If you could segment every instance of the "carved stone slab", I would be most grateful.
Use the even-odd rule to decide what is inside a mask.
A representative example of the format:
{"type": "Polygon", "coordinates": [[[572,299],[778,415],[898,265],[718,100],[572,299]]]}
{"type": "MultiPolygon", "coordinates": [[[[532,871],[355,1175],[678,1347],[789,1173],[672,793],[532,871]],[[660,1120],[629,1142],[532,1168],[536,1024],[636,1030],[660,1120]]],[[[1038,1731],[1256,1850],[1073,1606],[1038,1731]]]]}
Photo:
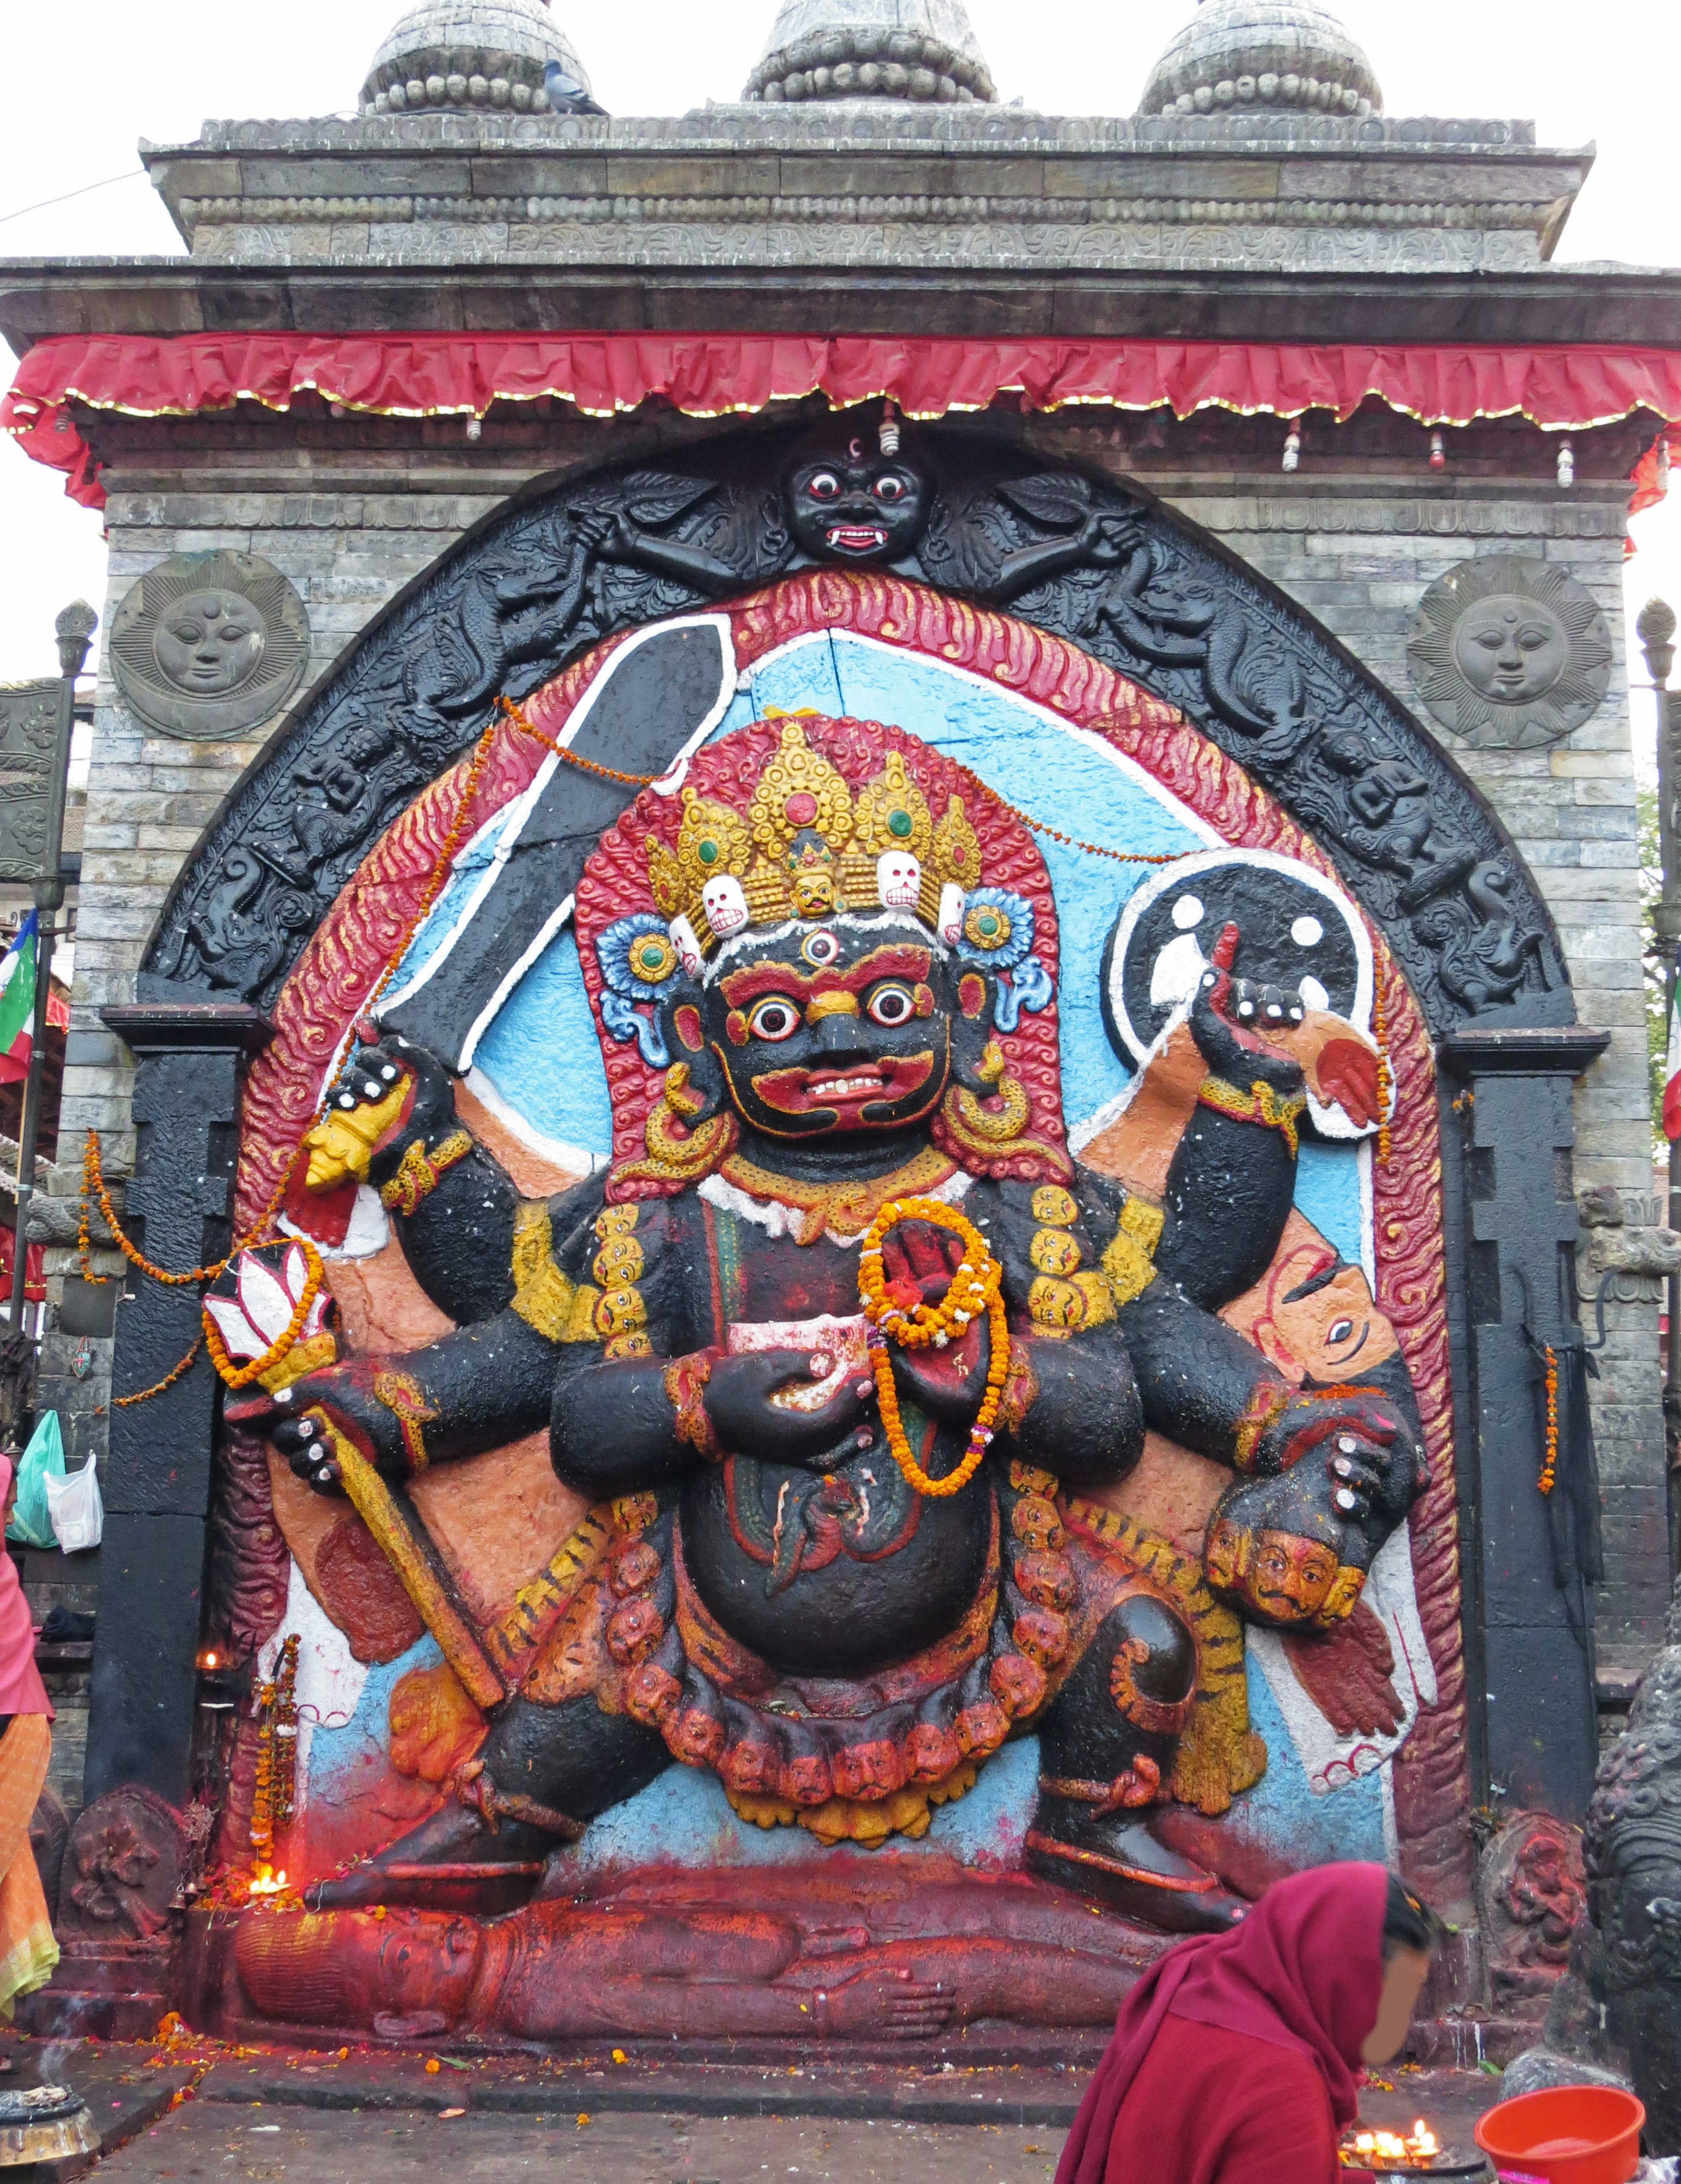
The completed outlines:
{"type": "Polygon", "coordinates": [[[68,755],[65,685],[58,678],[0,688],[0,880],[23,881],[44,877],[55,805],[62,809],[62,771],[68,755]]]}
{"type": "Polygon", "coordinates": [[[1408,661],[1419,694],[1434,718],[1467,741],[1482,747],[1523,748],[1552,743],[1584,722],[1602,703],[1609,685],[1612,654],[1606,618],[1586,589],[1555,565],[1515,556],[1483,554],[1466,561],[1428,588],[1420,603],[1408,640],[1408,661]]]}
{"type": "Polygon", "coordinates": [[[125,596],[112,624],[110,653],[113,672],[126,705],[144,724],[184,740],[214,740],[241,734],[277,713],[297,688],[308,663],[309,626],[303,600],[279,570],[260,558],[219,550],[174,556],[144,573],[125,596]]]}

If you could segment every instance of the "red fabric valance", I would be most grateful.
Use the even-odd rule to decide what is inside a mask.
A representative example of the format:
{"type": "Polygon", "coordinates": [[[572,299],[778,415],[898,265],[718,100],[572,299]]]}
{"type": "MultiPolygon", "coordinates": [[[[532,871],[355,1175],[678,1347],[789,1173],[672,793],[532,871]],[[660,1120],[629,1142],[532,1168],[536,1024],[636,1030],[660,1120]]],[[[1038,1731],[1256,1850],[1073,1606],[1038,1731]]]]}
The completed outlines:
{"type": "MultiPolygon", "coordinates": [[[[1320,409],[1344,420],[1371,398],[1431,426],[1520,414],[1546,430],[1589,429],[1645,410],[1666,422],[1681,422],[1681,351],[1611,347],[1329,346],[1204,343],[918,340],[753,335],[279,335],[51,337],[27,352],[0,407],[0,421],[33,458],[67,472],[67,492],[87,506],[103,505],[96,463],[64,405],[72,400],[137,415],[189,415],[250,400],[282,411],[303,391],[354,410],[396,415],[482,415],[496,401],[557,397],[590,415],[613,415],[656,397],[691,415],[752,412],[820,392],[835,409],[891,394],[910,417],[933,418],[1013,397],[1034,411],[1086,404],[1138,411],[1169,406],[1181,418],[1208,406],[1292,418],[1320,409]]],[[[1655,464],[1650,479],[1636,481],[1638,505],[1661,492],[1655,464]]]]}

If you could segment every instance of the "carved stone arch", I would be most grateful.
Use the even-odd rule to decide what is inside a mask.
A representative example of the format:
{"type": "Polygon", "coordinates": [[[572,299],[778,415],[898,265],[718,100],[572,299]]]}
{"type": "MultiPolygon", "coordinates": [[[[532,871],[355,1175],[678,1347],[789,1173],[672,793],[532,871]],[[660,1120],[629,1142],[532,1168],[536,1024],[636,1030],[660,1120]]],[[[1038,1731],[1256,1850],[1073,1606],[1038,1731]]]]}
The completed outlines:
{"type": "MultiPolygon", "coordinates": [[[[1161,504],[1072,467],[1052,470],[985,434],[931,430],[906,437],[904,464],[926,493],[926,521],[894,566],[899,574],[1009,611],[1071,642],[1174,706],[1253,775],[1323,847],[1393,950],[1437,1039],[1464,1022],[1532,1026],[1574,1023],[1574,1004],[1554,924],[1514,844],[1477,790],[1395,697],[1299,607],[1207,536],[1161,504]]],[[[520,699],[601,638],[747,592],[814,561],[789,521],[781,478],[803,448],[795,430],[727,433],[671,456],[669,469],[643,461],[595,470],[513,504],[462,541],[374,624],[239,783],[168,898],[140,972],[140,999],[271,1001],[307,938],[384,827],[481,732],[500,694],[520,699]]]]}

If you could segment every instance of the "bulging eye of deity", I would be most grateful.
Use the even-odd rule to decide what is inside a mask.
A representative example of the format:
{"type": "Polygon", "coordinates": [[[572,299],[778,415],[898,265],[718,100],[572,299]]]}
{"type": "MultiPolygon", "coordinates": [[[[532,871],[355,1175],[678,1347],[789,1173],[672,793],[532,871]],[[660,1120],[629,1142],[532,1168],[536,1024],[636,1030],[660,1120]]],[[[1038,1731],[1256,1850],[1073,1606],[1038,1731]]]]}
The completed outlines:
{"type": "Polygon", "coordinates": [[[918,1013],[915,994],[911,988],[896,981],[883,983],[874,989],[868,999],[868,1013],[872,1020],[885,1028],[894,1028],[910,1022],[918,1013]]]}
{"type": "Polygon", "coordinates": [[[837,961],[840,952],[840,943],[834,932],[819,930],[806,935],[801,944],[801,955],[807,962],[818,968],[827,967],[837,961]]]}
{"type": "Polygon", "coordinates": [[[747,1020],[747,1031],[751,1039],[772,1043],[785,1041],[800,1029],[803,1018],[797,1003],[783,996],[769,996],[757,1003],[747,1020]]]}
{"type": "Polygon", "coordinates": [[[786,502],[790,526],[801,549],[816,560],[858,563],[902,559],[913,552],[926,522],[930,497],[930,481],[914,465],[902,458],[885,464],[867,454],[861,443],[840,452],[796,465],[786,484],[786,502]]]}

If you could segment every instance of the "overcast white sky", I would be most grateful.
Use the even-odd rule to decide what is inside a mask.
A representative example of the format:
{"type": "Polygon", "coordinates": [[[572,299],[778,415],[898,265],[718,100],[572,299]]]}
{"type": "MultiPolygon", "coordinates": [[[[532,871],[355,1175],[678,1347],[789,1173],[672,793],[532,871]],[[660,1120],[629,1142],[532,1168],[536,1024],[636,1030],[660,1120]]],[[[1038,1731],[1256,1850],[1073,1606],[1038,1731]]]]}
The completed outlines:
{"type": "MultiPolygon", "coordinates": [[[[294,115],[350,110],[371,57],[404,0],[288,0],[282,9],[205,5],[205,0],[78,0],[72,17],[14,0],[5,11],[5,68],[0,83],[0,257],[180,253],[181,242],[137,165],[136,141],[191,139],[204,116],[294,115]],[[20,219],[8,214],[131,169],[137,177],[20,219]]],[[[1339,13],[1365,47],[1383,86],[1388,113],[1534,117],[1544,143],[1599,145],[1599,162],[1567,230],[1558,258],[1681,265],[1681,176],[1674,87],[1681,74],[1681,4],[1665,0],[1344,0],[1339,13]]],[[[623,0],[614,8],[555,0],[603,104],[617,114],[664,114],[734,96],[765,39],[775,0],[623,0]]],[[[1144,7],[1134,0],[969,1],[970,14],[1002,95],[1053,113],[1132,112],[1154,55],[1190,12],[1190,0],[1144,7]]],[[[0,446],[0,680],[54,671],[52,618],[78,593],[103,603],[99,518],[64,500],[59,478],[0,446]]],[[[1635,526],[1641,549],[1628,568],[1631,604],[1661,590],[1681,609],[1681,490],[1635,526]]],[[[1635,699],[1637,727],[1650,734],[1650,702],[1635,699]]]]}

